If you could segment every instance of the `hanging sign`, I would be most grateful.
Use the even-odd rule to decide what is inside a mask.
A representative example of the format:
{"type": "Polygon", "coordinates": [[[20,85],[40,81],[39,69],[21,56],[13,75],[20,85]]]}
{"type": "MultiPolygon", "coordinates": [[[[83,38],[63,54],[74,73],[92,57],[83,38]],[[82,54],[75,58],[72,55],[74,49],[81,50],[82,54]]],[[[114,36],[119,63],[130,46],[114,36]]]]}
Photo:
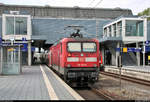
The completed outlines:
{"type": "Polygon", "coordinates": [[[150,60],[150,54],[148,57],[148,60],[150,60]]]}
{"type": "Polygon", "coordinates": [[[8,51],[10,52],[14,51],[14,48],[9,48],[8,51]]]}

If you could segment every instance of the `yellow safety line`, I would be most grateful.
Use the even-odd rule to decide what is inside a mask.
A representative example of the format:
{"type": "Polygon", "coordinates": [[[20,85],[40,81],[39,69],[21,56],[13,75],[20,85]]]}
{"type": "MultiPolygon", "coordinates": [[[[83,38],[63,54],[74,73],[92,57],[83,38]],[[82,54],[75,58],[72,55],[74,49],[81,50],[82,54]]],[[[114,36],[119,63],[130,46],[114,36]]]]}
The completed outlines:
{"type": "Polygon", "coordinates": [[[76,100],[85,100],[78,94],[76,93],[78,92],[76,92],[69,86],[63,81],[61,80],[63,79],[61,79],[52,71],[46,66],[47,69],[54,75],[57,80],[61,82],[61,83],[69,92],[76,100]]]}
{"type": "Polygon", "coordinates": [[[52,86],[44,70],[43,69],[43,68],[40,64],[40,68],[42,72],[46,86],[48,90],[49,96],[51,100],[58,100],[58,98],[53,88],[52,87],[52,86]]]}

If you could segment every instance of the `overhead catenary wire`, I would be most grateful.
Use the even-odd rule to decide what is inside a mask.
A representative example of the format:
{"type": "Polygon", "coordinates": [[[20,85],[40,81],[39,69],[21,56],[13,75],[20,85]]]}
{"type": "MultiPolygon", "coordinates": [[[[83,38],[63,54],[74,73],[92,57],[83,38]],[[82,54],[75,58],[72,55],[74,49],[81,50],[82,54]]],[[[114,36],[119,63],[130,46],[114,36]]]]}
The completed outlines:
{"type": "Polygon", "coordinates": [[[89,4],[88,6],[89,6],[96,0],[92,0],[89,4]]]}
{"type": "Polygon", "coordinates": [[[103,0],[100,0],[94,7],[94,8],[98,6],[103,0]]]}

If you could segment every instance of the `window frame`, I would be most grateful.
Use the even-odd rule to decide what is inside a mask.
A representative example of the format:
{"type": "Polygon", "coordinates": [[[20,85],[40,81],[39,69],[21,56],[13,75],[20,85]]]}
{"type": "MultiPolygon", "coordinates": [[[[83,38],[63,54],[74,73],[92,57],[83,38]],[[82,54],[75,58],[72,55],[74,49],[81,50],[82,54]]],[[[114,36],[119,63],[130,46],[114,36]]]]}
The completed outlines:
{"type": "Polygon", "coordinates": [[[66,50],[66,51],[72,53],[73,52],[86,53],[96,53],[97,51],[97,43],[93,41],[70,41],[68,42],[67,41],[66,47],[67,45],[66,50]],[[95,50],[96,48],[96,50],[92,52],[84,51],[83,50],[83,43],[95,43],[96,47],[95,50]],[[68,43],[77,43],[81,43],[81,51],[68,51],[68,43]]]}

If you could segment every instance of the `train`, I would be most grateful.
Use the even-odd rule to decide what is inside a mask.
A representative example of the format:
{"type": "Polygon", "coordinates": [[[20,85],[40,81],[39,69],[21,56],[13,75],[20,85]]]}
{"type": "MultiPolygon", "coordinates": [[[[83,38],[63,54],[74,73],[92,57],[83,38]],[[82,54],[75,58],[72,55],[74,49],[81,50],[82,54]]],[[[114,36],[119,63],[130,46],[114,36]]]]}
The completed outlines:
{"type": "Polygon", "coordinates": [[[65,38],[63,38],[50,47],[48,52],[47,57],[48,61],[47,62],[48,66],[54,70],[61,76],[62,76],[65,81],[66,82],[70,84],[72,85],[70,86],[82,86],[86,85],[93,84],[97,81],[98,81],[99,77],[100,67],[102,66],[103,62],[101,53],[99,49],[99,41],[95,38],[87,38],[83,37],[78,34],[74,34],[69,37],[65,38]],[[77,36],[79,37],[76,37],[77,36]]]}

